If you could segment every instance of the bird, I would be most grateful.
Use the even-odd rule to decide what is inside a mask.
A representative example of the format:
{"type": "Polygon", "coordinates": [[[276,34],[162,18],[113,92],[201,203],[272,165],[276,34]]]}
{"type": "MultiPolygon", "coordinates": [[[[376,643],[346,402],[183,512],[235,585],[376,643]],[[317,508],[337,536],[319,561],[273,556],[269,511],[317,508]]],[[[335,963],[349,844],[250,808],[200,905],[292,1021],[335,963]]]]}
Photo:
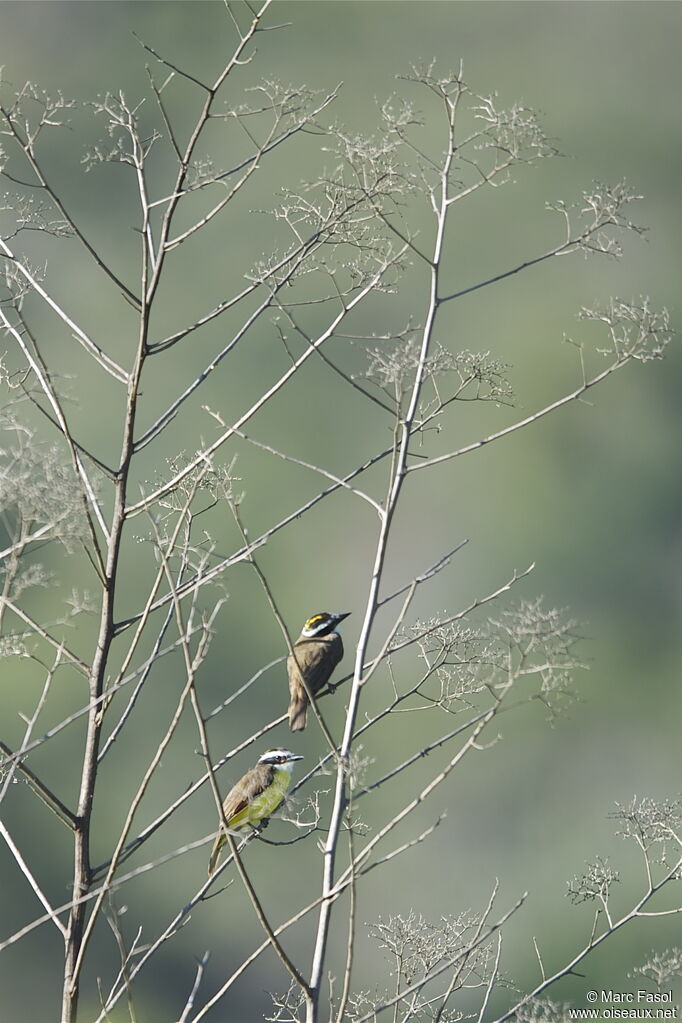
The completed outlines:
{"type": "MultiPolygon", "coordinates": [[[[284,748],[274,748],[266,751],[260,756],[257,763],[234,785],[223,802],[223,817],[230,832],[263,824],[270,815],[276,811],[283,802],[289,786],[294,762],[304,758],[284,748]]],[[[210,854],[208,869],[208,877],[215,871],[220,852],[226,841],[225,825],[222,821],[210,854]]]]}
{"type": "Polygon", "coordinates": [[[351,613],[340,613],[320,612],[307,619],[287,661],[290,701],[288,713],[290,729],[295,732],[306,728],[309,697],[317,694],[328,681],[334,669],[343,656],[343,642],[335,627],[351,613]]]}

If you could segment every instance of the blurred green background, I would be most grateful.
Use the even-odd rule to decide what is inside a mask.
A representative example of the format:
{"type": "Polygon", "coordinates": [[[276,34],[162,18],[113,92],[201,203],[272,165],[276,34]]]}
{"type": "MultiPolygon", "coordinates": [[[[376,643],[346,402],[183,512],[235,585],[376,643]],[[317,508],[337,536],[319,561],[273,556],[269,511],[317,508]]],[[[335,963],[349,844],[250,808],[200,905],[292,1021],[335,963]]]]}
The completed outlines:
{"type": "MultiPolygon", "coordinates": [[[[445,805],[448,819],[419,851],[372,875],[360,889],[357,987],[374,990],[388,984],[387,965],[366,934],[372,919],[414,909],[429,919],[483,906],[497,876],[502,910],[528,889],[528,903],[511,925],[502,968],[524,991],[537,981],[534,934],[552,970],[589,935],[591,908],[569,905],[565,882],[597,855],[607,855],[624,880],[614,900],[624,908],[645,882],[633,849],[614,837],[609,812],[635,795],[661,798],[679,793],[680,615],[682,601],[681,354],[673,342],[663,363],[627,367],[589,397],[500,444],[417,477],[398,522],[386,587],[398,586],[465,537],[470,543],[419,598],[415,615],[457,610],[535,561],[535,570],[516,593],[570,608],[587,638],[580,651],[591,667],[576,680],[582,700],[552,730],[538,707],[504,721],[502,742],[465,763],[418,819],[426,827],[445,805]]],[[[645,239],[627,236],[621,262],[576,255],[542,265],[451,305],[444,344],[490,352],[510,364],[517,408],[456,412],[441,451],[497,429],[577,386],[579,367],[563,335],[584,336],[575,316],[580,306],[648,295],[680,324],[682,106],[679,101],[679,3],[278,3],[274,5],[271,21],[292,26],[263,35],[231,98],[265,77],[327,91],[343,82],[332,116],[355,131],[374,131],[377,101],[408,88],[394,77],[434,57],[443,71],[464,62],[464,78],[475,91],[533,107],[565,156],[516,173],[517,184],[473,198],[456,221],[448,269],[456,288],[497,273],[557,242],[562,225],[543,210],[546,201],[575,199],[595,181],[626,181],[643,195],[632,217],[650,230],[645,239]]],[[[130,102],[145,96],[143,117],[153,118],[145,67],[150,60],[131,33],[197,76],[211,80],[231,50],[233,36],[222,3],[1,3],[0,36],[5,79],[18,88],[26,79],[83,100],[122,89],[130,102]]],[[[343,628],[348,652],[357,636],[376,534],[373,513],[342,493],[273,539],[260,556],[291,632],[322,606],[355,612],[343,628]]],[[[317,173],[319,142],[309,138],[278,153],[226,221],[214,225],[196,250],[179,252],[163,289],[155,337],[179,328],[236,288],[253,259],[273,249],[271,221],[252,212],[272,205],[274,192],[317,173]]],[[[316,364],[254,423],[254,436],[341,473],[383,444],[381,418],[354,401],[316,364]]],[[[195,957],[212,950],[202,993],[212,992],[261,937],[251,909],[237,883],[195,914],[140,981],[140,1020],[171,1020],[191,987],[195,957]]],[[[80,162],[96,130],[76,112],[73,132],[53,133],[45,152],[67,201],[128,281],[135,282],[138,248],[131,174],[109,165],[84,176],[80,162]]],[[[204,710],[212,707],[282,649],[282,641],[251,569],[242,564],[224,579],[229,595],[200,685],[204,710]]],[[[158,444],[147,449],[139,481],[167,473],[165,458],[193,450],[214,429],[203,402],[232,419],[287,360],[263,328],[219,371],[158,444]]],[[[127,365],[135,342],[135,315],[71,247],[52,241],[38,252],[48,259],[48,282],[110,353],[127,365]]],[[[153,675],[137,719],[115,750],[102,781],[102,855],[117,832],[131,790],[150,756],[149,741],[181,686],[181,666],[168,661],[153,675]]],[[[15,1022],[55,1019],[61,958],[56,932],[44,928],[0,956],[0,999],[15,1022]]],[[[581,1007],[587,988],[640,986],[626,976],[649,952],[678,942],[679,924],[672,918],[628,926],[551,994],[581,1007]]],[[[238,444],[243,516],[252,535],[317,491],[317,479],[238,444]]],[[[147,942],[204,875],[204,849],[133,883],[118,898],[129,939],[142,919],[147,942]]],[[[69,849],[60,829],[16,785],[7,816],[54,902],[67,899],[69,849]]],[[[67,377],[74,422],[113,461],[120,446],[116,402],[102,402],[66,332],[53,331],[51,357],[67,377]]],[[[310,843],[277,849],[251,846],[247,862],[273,920],[285,919],[307,891],[305,875],[321,869],[310,843]]],[[[172,349],[146,383],[141,415],[145,426],[226,341],[232,323],[172,349]]],[[[269,673],[232,715],[217,716],[210,732],[214,755],[232,747],[285,705],[281,670],[269,673]]],[[[169,757],[141,813],[141,826],[200,773],[195,729],[189,717],[180,734],[181,756],[169,757]]],[[[286,986],[273,956],[264,957],[211,1019],[259,1019],[268,1007],[267,990],[286,986]]],[[[204,790],[145,851],[146,859],[210,832],[216,814],[204,790]]],[[[76,793],[75,728],[34,758],[67,801],[76,793]]],[[[3,932],[9,933],[36,915],[37,905],[3,849],[3,932]]],[[[383,732],[366,750],[370,780],[397,761],[419,723],[418,714],[383,732]]],[[[22,734],[17,712],[31,713],[36,691],[14,667],[4,675],[1,698],[8,742],[22,734]]],[[[401,291],[361,325],[378,332],[424,313],[424,294],[401,291]]],[[[132,542],[126,554],[124,613],[135,610],[152,556],[132,542]]],[[[381,816],[447,760],[441,751],[374,808],[381,816]]],[[[309,923],[291,931],[285,946],[305,964],[313,941],[309,923]]],[[[58,692],[47,727],[83,703],[84,693],[58,692]]],[[[227,513],[214,520],[220,550],[230,550],[238,540],[227,513]]],[[[225,790],[256,758],[251,749],[219,775],[225,790]]],[[[190,118],[199,94],[182,85],[176,92],[179,115],[190,118]]],[[[357,371],[362,356],[332,340],[329,352],[357,371]]],[[[311,727],[296,744],[309,763],[321,746],[311,727]]],[[[65,588],[88,585],[78,567],[60,565],[65,588]]],[[[101,928],[98,969],[108,976],[112,944],[101,928]]],[[[343,696],[324,704],[332,729],[342,725],[343,696]]],[[[84,992],[83,1020],[95,1013],[94,968],[84,992]]],[[[91,639],[86,630],[71,642],[84,653],[91,639]]],[[[42,592],[35,606],[48,614],[50,592],[42,592]]],[[[159,156],[159,195],[169,180],[159,156]]],[[[282,727],[272,741],[289,741],[282,727]]]]}

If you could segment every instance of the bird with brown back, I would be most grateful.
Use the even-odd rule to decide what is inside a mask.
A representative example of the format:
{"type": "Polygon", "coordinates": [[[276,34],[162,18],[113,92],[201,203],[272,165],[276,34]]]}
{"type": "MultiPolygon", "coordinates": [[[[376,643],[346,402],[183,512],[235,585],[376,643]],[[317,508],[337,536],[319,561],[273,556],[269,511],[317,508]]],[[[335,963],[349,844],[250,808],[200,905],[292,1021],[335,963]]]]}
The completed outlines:
{"type": "Polygon", "coordinates": [[[274,748],[263,753],[254,767],[248,771],[232,788],[223,802],[223,817],[211,851],[208,868],[209,878],[215,870],[220,852],[226,841],[225,824],[229,832],[236,832],[242,829],[263,827],[269,816],[277,810],[285,798],[290,782],[293,763],[303,757],[283,748],[274,748]]]}
{"type": "Polygon", "coordinates": [[[309,696],[314,697],[328,681],[334,669],[343,656],[343,645],[341,637],[335,627],[351,613],[338,613],[320,612],[307,619],[287,661],[290,696],[289,715],[289,723],[291,731],[300,731],[306,727],[309,696]]]}

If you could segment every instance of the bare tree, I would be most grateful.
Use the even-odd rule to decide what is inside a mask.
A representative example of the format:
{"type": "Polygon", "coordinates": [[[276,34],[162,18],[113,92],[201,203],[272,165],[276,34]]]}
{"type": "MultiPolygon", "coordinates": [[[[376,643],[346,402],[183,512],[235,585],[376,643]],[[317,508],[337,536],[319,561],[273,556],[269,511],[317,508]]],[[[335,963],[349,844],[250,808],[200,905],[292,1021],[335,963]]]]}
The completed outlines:
{"type": "MultiPolygon", "coordinates": [[[[537,944],[538,982],[531,991],[502,985],[503,927],[523,907],[525,896],[501,897],[496,883],[481,910],[434,922],[387,910],[371,932],[392,963],[392,987],[361,992],[355,982],[358,892],[368,874],[426,842],[444,813],[443,783],[466,759],[495,742],[498,718],[540,700],[552,718],[571,697],[572,674],[580,666],[577,623],[538,600],[507,598],[530,568],[436,617],[415,615],[415,600],[438,574],[450,571],[463,540],[392,589],[386,578],[405,492],[418,492],[423,475],[541,421],[629,364],[661,358],[671,333],[666,312],[618,298],[579,314],[602,332],[595,352],[577,336],[575,378],[552,402],[460,446],[448,446],[447,420],[467,402],[514,406],[507,366],[486,352],[453,346],[442,318],[458,299],[564,255],[616,256],[621,232],[640,232],[628,212],[637,195],[625,185],[597,186],[573,202],[556,202],[557,238],[553,246],[470,284],[457,284],[449,267],[453,220],[462,203],[510,180],[512,173],[558,152],[531,110],[472,92],[459,70],[419,67],[401,79],[401,95],[380,107],[377,135],[365,139],[329,120],[335,96],[265,80],[245,91],[239,77],[259,34],[275,27],[269,0],[258,9],[225,7],[234,46],[230,58],[213,78],[199,78],[142,44],[151,63],[147,104],[109,93],[84,110],[104,125],[104,140],[89,146],[84,170],[120,170],[134,186],[136,255],[124,260],[92,236],[76,202],[66,199],[49,166],[49,138],[83,110],[30,84],[1,100],[4,198],[2,326],[9,348],[3,363],[5,446],[0,494],[5,535],[0,613],[3,658],[18,658],[27,682],[15,695],[23,733],[3,747],[2,799],[19,780],[22,813],[39,822],[48,808],[66,831],[70,877],[68,896],[51,893],[13,822],[0,825],[19,883],[27,883],[39,905],[0,945],[5,950],[51,924],[63,942],[62,1022],[108,1019],[124,999],[134,1021],[139,980],[230,872],[247,893],[264,935],[210,993],[203,982],[208,956],[202,955],[178,1021],[216,1020],[249,969],[274,949],[289,988],[272,999],[273,1021],[455,1020],[477,998],[471,1019],[569,1018],[544,994],[616,931],[642,917],[681,912],[667,890],[681,876],[681,804],[637,800],[616,812],[620,826],[641,851],[645,875],[640,895],[624,913],[614,912],[609,892],[619,876],[603,859],[568,884],[572,901],[593,903],[596,912],[584,944],[550,970],[537,944]],[[293,647],[279,589],[263,565],[263,547],[342,497],[368,510],[371,550],[351,670],[314,701],[309,726],[318,741],[319,758],[295,784],[286,820],[312,863],[305,900],[291,916],[265,901],[248,859],[256,833],[236,841],[216,875],[170,893],[167,924],[153,934],[140,905],[130,933],[116,895],[169,862],[211,842],[222,816],[220,768],[285,722],[284,660],[293,647]],[[282,637],[281,652],[207,711],[201,673],[240,565],[250,566],[282,637]],[[302,402],[298,380],[313,365],[329,398],[351,418],[358,403],[377,417],[365,450],[315,464],[258,435],[261,412],[277,402],[295,416],[302,402]],[[258,193],[261,171],[295,144],[310,148],[315,173],[297,188],[283,187],[271,214],[272,247],[266,256],[244,259],[229,219],[258,193]],[[189,289],[186,322],[169,326],[163,309],[179,273],[200,262],[215,226],[220,225],[229,263],[215,299],[202,304],[189,289]],[[265,525],[250,525],[237,453],[252,449],[283,468],[290,482],[267,509],[265,525]],[[78,287],[45,271],[64,246],[77,246],[84,275],[98,274],[117,326],[97,320],[78,287]],[[371,753],[374,736],[408,710],[413,723],[394,763],[376,773],[371,753]],[[206,785],[216,806],[209,833],[178,840],[174,820],[206,785]],[[238,718],[242,704],[274,669],[281,697],[249,736],[238,718]],[[158,679],[171,674],[181,682],[160,696],[141,756],[131,737],[158,679]],[[408,323],[379,332],[367,324],[391,323],[391,296],[409,287],[415,312],[408,323]],[[268,338],[255,389],[239,378],[241,350],[268,338]],[[157,779],[171,757],[193,781],[168,801],[157,779]],[[304,962],[284,948],[288,931],[301,922],[308,927],[313,957],[304,962]],[[229,717],[235,747],[217,758],[210,748],[212,724],[229,717]],[[328,723],[324,697],[342,683],[343,728],[328,723]],[[239,400],[217,408],[210,387],[220,373],[239,400]],[[413,768],[437,748],[446,754],[424,785],[413,768]],[[106,962],[92,953],[103,922],[109,925],[106,962]],[[77,1010],[84,977],[100,999],[77,1010]],[[300,498],[296,484],[303,469],[317,483],[300,498]],[[350,358],[328,353],[331,338],[345,340],[350,358]],[[423,803],[432,810],[430,826],[413,824],[423,803]],[[399,779],[399,807],[381,800],[399,779]],[[88,581],[80,592],[67,590],[73,578],[88,581]],[[128,774],[113,755],[133,758],[128,774]],[[331,933],[344,935],[341,958],[331,933]]],[[[658,978],[680,972],[675,949],[639,968],[658,978]]]]}

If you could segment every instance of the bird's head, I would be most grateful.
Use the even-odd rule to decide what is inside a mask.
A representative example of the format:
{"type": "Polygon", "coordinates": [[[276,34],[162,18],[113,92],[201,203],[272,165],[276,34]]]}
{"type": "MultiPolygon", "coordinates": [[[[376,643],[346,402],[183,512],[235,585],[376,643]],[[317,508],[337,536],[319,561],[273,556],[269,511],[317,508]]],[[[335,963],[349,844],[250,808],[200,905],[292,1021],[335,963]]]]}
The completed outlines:
{"type": "Polygon", "coordinates": [[[340,613],[320,612],[307,619],[302,629],[301,635],[308,638],[324,636],[332,632],[340,622],[349,616],[350,612],[340,613]]]}
{"type": "Polygon", "coordinates": [[[282,767],[283,766],[292,765],[294,761],[303,759],[303,755],[297,755],[285,748],[274,748],[266,751],[259,757],[258,763],[282,767]]]}

